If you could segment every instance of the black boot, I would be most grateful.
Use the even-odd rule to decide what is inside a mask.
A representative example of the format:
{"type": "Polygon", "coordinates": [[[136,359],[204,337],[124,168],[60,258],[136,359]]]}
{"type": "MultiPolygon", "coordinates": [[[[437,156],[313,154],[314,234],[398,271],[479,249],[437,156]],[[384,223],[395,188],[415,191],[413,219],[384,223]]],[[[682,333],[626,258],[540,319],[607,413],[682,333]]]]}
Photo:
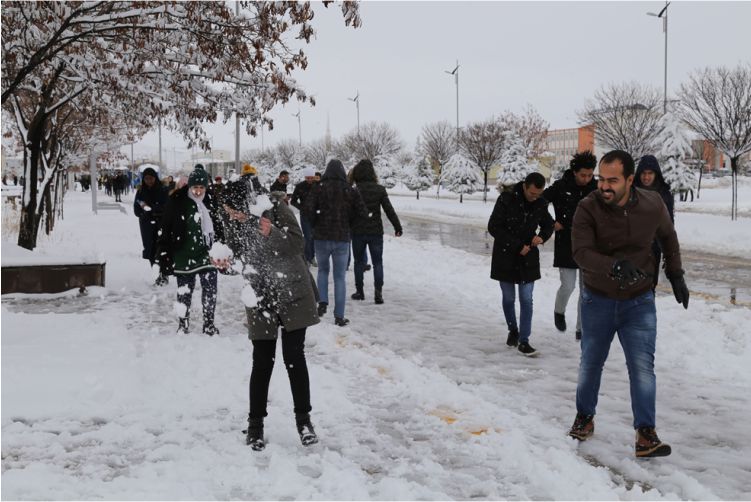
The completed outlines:
{"type": "Polygon", "coordinates": [[[357,288],[355,293],[350,296],[354,300],[363,300],[365,299],[363,290],[360,286],[360,288],[357,288]]]}
{"type": "Polygon", "coordinates": [[[264,427],[264,418],[248,418],[248,426],[246,438],[246,444],[250,446],[255,451],[262,451],[265,447],[265,442],[263,437],[264,427]]]}
{"type": "Polygon", "coordinates": [[[509,347],[515,347],[518,345],[519,335],[518,329],[511,329],[509,331],[506,343],[509,347]]]}
{"type": "Polygon", "coordinates": [[[189,329],[190,325],[189,317],[185,317],[183,318],[179,318],[179,322],[177,330],[178,334],[179,333],[181,332],[186,334],[189,333],[189,329]]]}
{"type": "Polygon", "coordinates": [[[327,306],[328,304],[323,302],[319,302],[321,303],[318,303],[317,312],[318,316],[321,317],[326,314],[327,310],[327,306]]]}
{"type": "Polygon", "coordinates": [[[375,287],[375,291],[374,298],[375,304],[383,304],[384,302],[382,295],[382,287],[375,287]]]}
{"type": "Polygon", "coordinates": [[[203,326],[203,334],[210,336],[219,335],[220,331],[216,327],[213,322],[205,322],[203,326]]]}
{"type": "Polygon", "coordinates": [[[567,326],[565,316],[565,314],[561,314],[557,313],[554,312],[554,322],[557,329],[557,330],[562,331],[566,331],[567,326]]]}
{"type": "Polygon", "coordinates": [[[310,420],[309,413],[303,414],[296,414],[296,426],[303,446],[307,446],[318,443],[318,437],[310,420]]]}

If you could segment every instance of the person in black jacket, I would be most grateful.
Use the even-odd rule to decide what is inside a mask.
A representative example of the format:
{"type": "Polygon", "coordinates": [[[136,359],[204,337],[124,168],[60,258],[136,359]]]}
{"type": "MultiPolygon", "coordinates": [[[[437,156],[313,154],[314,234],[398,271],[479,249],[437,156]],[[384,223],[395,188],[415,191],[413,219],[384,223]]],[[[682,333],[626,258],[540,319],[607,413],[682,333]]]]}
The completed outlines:
{"type": "Polygon", "coordinates": [[[352,227],[352,248],[355,259],[354,267],[356,291],[351,298],[357,300],[364,300],[364,279],[366,247],[369,249],[373,265],[375,294],[374,299],[376,304],[383,304],[382,290],[384,273],[382,257],[383,253],[383,237],[384,231],[381,216],[382,207],[394,228],[396,237],[401,237],[402,229],[399,219],[390,202],[385,187],[377,183],[377,177],[371,160],[363,159],[354,167],[352,176],[354,182],[368,209],[368,217],[356,219],[352,227]]]}
{"type": "Polygon", "coordinates": [[[348,185],[344,168],[340,160],[332,159],[328,164],[320,183],[314,185],[304,202],[303,209],[305,216],[313,226],[315,252],[318,265],[318,276],[317,284],[320,295],[318,313],[320,317],[326,313],[328,304],[328,279],[331,262],[333,262],[335,301],[334,315],[336,326],[346,326],[350,321],[344,317],[346,297],[346,268],[349,251],[350,233],[351,224],[356,217],[367,217],[367,209],[358,191],[348,185]]]}
{"type": "MultiPolygon", "coordinates": [[[[674,196],[668,183],[664,180],[658,160],[653,155],[644,155],[639,162],[636,171],[633,185],[636,187],[657,192],[661,197],[667,208],[671,221],[674,221],[674,196]]],[[[656,239],[652,245],[652,250],[655,257],[655,268],[653,271],[653,291],[658,283],[662,251],[659,243],[656,239]]]]}
{"type": "MultiPolygon", "coordinates": [[[[562,178],[554,183],[543,192],[543,197],[554,206],[555,216],[554,267],[559,268],[560,286],[556,295],[554,311],[554,320],[556,328],[560,331],[566,331],[565,309],[576,284],[578,266],[572,257],[571,230],[574,214],[579,203],[584,197],[597,188],[597,184],[593,177],[594,170],[597,164],[597,158],[589,151],[575,153],[570,162],[570,168],[564,171],[562,178]]],[[[577,305],[576,339],[581,340],[581,301],[580,296],[577,305]]],[[[579,280],[579,288],[581,292],[581,274],[579,280]]]]}
{"type": "MultiPolygon", "coordinates": [[[[135,194],[134,203],[134,215],[139,218],[139,224],[143,247],[142,258],[149,260],[152,267],[156,260],[156,244],[159,227],[159,222],[163,214],[164,208],[167,202],[167,192],[162,185],[155,170],[151,167],[144,169],[142,176],[143,182],[135,194]]],[[[160,273],[156,280],[155,284],[159,286],[168,284],[167,277],[160,273]]]]}
{"type": "Polygon", "coordinates": [[[271,185],[270,190],[272,192],[284,192],[286,195],[287,189],[287,185],[289,181],[289,172],[283,169],[278,176],[275,182],[271,185]]]}
{"type": "Polygon", "coordinates": [[[491,268],[491,278],[499,281],[502,294],[502,305],[509,332],[506,344],[511,347],[518,345],[518,351],[527,356],[535,355],[536,351],[529,343],[533,310],[532,301],[534,282],[541,277],[538,246],[542,244],[553,235],[554,222],[547,209],[548,202],[541,197],[546,179],[539,173],[531,173],[523,181],[516,184],[512,191],[502,193],[497,200],[488,223],[488,231],[494,238],[491,268]],[[518,284],[521,310],[518,326],[515,311],[515,284],[518,284]]]}
{"type": "Polygon", "coordinates": [[[305,240],[304,255],[306,261],[309,265],[316,266],[313,233],[313,229],[310,222],[303,212],[303,205],[307,196],[314,184],[318,182],[315,175],[315,167],[309,166],[303,169],[304,180],[295,186],[290,202],[293,207],[297,208],[300,212],[300,223],[305,240]]]}

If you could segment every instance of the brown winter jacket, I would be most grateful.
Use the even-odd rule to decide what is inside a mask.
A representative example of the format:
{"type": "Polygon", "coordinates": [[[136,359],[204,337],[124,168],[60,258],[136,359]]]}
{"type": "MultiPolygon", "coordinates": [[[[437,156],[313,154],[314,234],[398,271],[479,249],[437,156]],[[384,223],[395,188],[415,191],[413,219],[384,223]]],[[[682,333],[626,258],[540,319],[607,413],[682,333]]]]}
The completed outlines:
{"type": "Polygon", "coordinates": [[[574,216],[572,231],[572,241],[573,257],[582,271],[582,278],[585,286],[592,291],[612,299],[625,300],[634,298],[650,290],[653,284],[652,277],[647,277],[620,290],[619,282],[611,276],[614,263],[618,260],[628,260],[648,275],[657,270],[651,244],[656,237],[664,251],[666,275],[683,274],[678,239],[668,211],[658,193],[632,187],[631,196],[624,206],[609,206],[601,198],[598,191],[592,192],[580,202],[574,216]]]}

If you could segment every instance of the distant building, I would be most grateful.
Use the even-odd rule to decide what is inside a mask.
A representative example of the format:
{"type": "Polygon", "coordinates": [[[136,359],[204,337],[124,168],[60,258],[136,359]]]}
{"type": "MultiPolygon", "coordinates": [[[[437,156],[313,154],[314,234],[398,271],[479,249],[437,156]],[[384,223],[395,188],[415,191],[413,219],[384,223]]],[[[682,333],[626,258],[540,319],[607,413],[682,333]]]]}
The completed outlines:
{"type": "Polygon", "coordinates": [[[545,150],[553,157],[552,166],[553,171],[568,167],[571,157],[576,153],[589,150],[597,155],[597,150],[595,142],[595,129],[593,125],[588,125],[576,128],[556,129],[548,131],[545,141],[545,150]]]}
{"type": "Polygon", "coordinates": [[[212,179],[219,175],[225,179],[229,178],[230,171],[235,169],[234,157],[228,150],[213,150],[210,152],[202,152],[192,155],[190,160],[183,162],[182,167],[185,173],[192,171],[196,164],[202,164],[212,179]]]}

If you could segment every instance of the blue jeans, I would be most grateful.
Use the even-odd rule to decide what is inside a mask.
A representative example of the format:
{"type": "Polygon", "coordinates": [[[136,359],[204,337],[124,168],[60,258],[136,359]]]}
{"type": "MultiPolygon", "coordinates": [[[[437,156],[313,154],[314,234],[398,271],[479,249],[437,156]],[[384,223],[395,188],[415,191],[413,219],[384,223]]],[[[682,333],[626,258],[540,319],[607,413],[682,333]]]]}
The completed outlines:
{"type": "Polygon", "coordinates": [[[307,263],[311,263],[315,256],[314,242],[313,235],[313,228],[310,222],[301,214],[300,217],[301,228],[302,230],[305,242],[304,251],[304,257],[307,263]]]}
{"type": "Polygon", "coordinates": [[[595,415],[603,367],[608,355],[611,344],[616,332],[624,352],[629,378],[634,428],[655,427],[656,378],[654,371],[654,360],[656,337],[656,314],[654,293],[649,291],[636,298],[629,300],[615,300],[593,293],[584,286],[581,291],[582,311],[582,326],[581,357],[576,398],[577,413],[595,415]]]}
{"type": "Polygon", "coordinates": [[[531,333],[531,325],[533,310],[533,296],[534,282],[522,283],[518,284],[520,303],[520,324],[518,327],[515,310],[516,290],[516,284],[509,282],[498,281],[502,292],[502,302],[503,310],[507,325],[509,330],[519,330],[519,343],[527,343],[531,333]]]}
{"type": "Polygon", "coordinates": [[[333,262],[333,269],[335,297],[335,304],[334,313],[335,317],[344,318],[346,295],[346,269],[349,250],[349,241],[336,241],[314,240],[315,253],[318,264],[318,271],[317,284],[320,296],[320,302],[328,304],[328,281],[330,266],[330,257],[333,262]]]}
{"type": "Polygon", "coordinates": [[[374,275],[374,286],[380,289],[383,285],[383,234],[369,234],[365,235],[352,235],[352,248],[355,259],[354,271],[355,277],[355,282],[357,289],[363,289],[364,283],[363,277],[367,259],[366,247],[369,248],[374,275]]]}

